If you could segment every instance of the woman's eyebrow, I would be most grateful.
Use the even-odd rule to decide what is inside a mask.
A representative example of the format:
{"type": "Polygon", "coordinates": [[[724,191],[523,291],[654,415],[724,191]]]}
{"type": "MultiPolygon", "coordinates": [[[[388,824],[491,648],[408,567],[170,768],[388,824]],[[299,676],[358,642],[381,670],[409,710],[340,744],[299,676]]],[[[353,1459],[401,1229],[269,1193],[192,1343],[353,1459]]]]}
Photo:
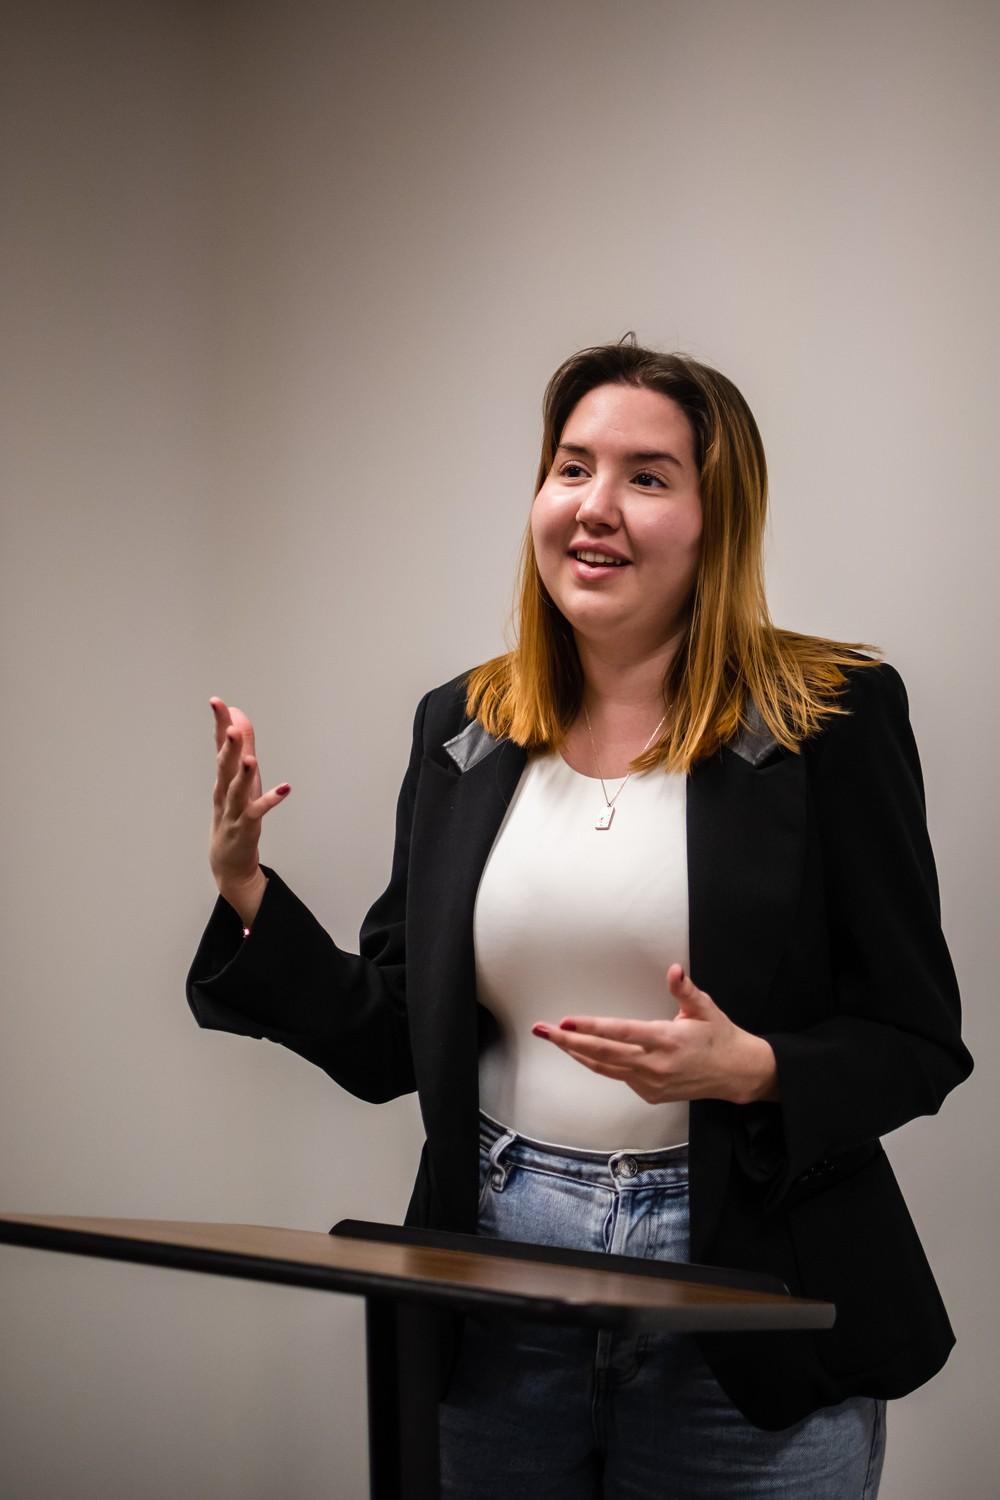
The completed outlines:
{"type": "MultiPolygon", "coordinates": [[[[639,450],[622,455],[627,463],[662,461],[669,462],[682,469],[684,464],[670,452],[658,450],[639,450]]],[[[584,445],[568,443],[560,443],[556,451],[584,457],[593,460],[594,452],[584,445]]]]}

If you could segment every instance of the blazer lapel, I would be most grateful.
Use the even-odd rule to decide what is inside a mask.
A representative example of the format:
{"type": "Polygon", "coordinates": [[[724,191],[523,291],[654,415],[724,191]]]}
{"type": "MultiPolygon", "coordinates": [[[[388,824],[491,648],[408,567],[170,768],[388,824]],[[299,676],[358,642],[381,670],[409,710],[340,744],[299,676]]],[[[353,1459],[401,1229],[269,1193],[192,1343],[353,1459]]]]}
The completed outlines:
{"type": "MultiPolygon", "coordinates": [[[[687,812],[690,945],[690,976],[738,1025],[753,1030],[770,991],[786,940],[802,878],[805,843],[806,778],[803,757],[785,752],[770,760],[768,747],[748,736],[695,767],[688,783],[687,812]]],[[[691,1105],[691,1180],[692,1258],[704,1253],[714,1231],[728,1175],[732,1120],[731,1105],[706,1099],[691,1105]]]]}
{"type": "Polygon", "coordinates": [[[474,1228],[478,1141],[478,1020],[473,939],[473,914],[481,873],[526,761],[526,751],[508,741],[496,741],[475,726],[424,757],[414,813],[407,906],[407,982],[411,992],[411,1039],[435,1181],[447,1224],[474,1228]]]}

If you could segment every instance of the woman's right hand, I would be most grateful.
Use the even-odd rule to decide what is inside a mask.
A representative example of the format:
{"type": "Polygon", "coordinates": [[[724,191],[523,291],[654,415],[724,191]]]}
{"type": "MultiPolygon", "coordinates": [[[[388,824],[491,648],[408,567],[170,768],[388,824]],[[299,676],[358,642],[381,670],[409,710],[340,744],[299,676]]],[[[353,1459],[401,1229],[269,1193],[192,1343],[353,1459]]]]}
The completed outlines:
{"type": "Polygon", "coordinates": [[[214,714],[217,757],[209,863],[219,891],[249,927],[257,914],[267,882],[259,864],[258,852],[261,820],[270,809],[285,799],[292,788],[284,782],[263,795],[252,724],[242,711],[215,697],[209,700],[214,714]]]}

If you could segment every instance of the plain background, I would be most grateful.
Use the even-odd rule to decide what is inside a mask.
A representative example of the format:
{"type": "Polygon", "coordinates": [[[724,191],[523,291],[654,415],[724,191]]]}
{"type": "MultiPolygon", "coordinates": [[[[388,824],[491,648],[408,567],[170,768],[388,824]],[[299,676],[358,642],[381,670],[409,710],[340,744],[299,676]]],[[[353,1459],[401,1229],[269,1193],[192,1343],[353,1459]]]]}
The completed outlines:
{"type": "MultiPolygon", "coordinates": [[[[159,4],[30,2],[3,6],[3,639],[4,862],[0,1204],[8,1210],[229,1220],[324,1229],[341,1216],[399,1219],[421,1139],[413,1100],[370,1108],[282,1049],[196,1029],[182,981],[213,899],[205,852],[213,751],[208,696],[225,695],[254,716],[267,785],[287,777],[295,791],[266,824],[266,855],[347,947],[387,874],[394,802],[419,694],[502,648],[518,543],[530,504],[545,379],[570,351],[635,329],[644,343],[689,351],[734,377],[759,418],[773,475],[768,589],[779,624],[880,644],[908,683],[952,948],[979,1070],[936,1119],[914,1122],[888,1145],[959,1333],[959,1348],[934,1384],[892,1407],[883,1500],[982,1500],[995,1478],[994,911],[996,692],[996,97],[1000,12],[991,0],[690,3],[159,4]]],[[[308,1500],[366,1494],[360,1308],[319,1294],[7,1249],[0,1254],[0,1490],[13,1500],[114,1497],[308,1500]]]]}

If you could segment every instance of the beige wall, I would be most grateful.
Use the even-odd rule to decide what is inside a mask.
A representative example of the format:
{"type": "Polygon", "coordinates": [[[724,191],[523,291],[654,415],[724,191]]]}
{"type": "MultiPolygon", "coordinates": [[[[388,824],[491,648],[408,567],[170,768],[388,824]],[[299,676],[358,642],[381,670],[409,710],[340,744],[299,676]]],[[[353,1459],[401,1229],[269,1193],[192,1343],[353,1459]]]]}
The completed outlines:
{"type": "MultiPolygon", "coordinates": [[[[212,898],[204,854],[211,759],[208,695],[223,693],[255,715],[266,777],[294,783],[293,798],[268,821],[266,853],[346,945],[383,881],[412,708],[420,692],[499,648],[536,456],[541,386],[570,350],[635,328],[646,342],[686,349],[732,374],[759,415],[774,475],[771,601],[781,624],[880,642],[906,677],[925,770],[946,915],[980,1071],[936,1120],[911,1124],[889,1146],[960,1334],[960,1348],[934,1385],[892,1408],[884,1500],[982,1500],[993,1476],[996,1209],[991,1195],[993,924],[996,585],[995,69],[1000,13],[991,3],[628,3],[50,4],[4,6],[4,444],[4,979],[0,1042],[0,1201],[7,1209],[237,1220],[325,1229],[337,1216],[398,1217],[416,1159],[413,1101],[373,1110],[279,1048],[197,1031],[183,1000],[182,979],[212,898]]],[[[265,1500],[365,1494],[359,1309],[315,1294],[3,1249],[0,1263],[0,1491],[19,1500],[127,1496],[265,1500]]]]}

